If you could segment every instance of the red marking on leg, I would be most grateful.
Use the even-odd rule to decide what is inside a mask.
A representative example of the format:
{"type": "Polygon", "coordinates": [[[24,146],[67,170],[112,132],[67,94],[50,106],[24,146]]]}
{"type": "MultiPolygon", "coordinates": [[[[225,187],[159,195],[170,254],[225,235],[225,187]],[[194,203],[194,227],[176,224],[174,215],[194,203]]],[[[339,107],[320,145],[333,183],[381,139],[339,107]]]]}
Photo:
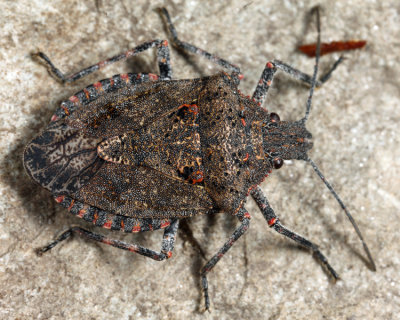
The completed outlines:
{"type": "MultiPolygon", "coordinates": [[[[223,75],[227,77],[229,81],[230,79],[231,81],[231,77],[228,73],[224,72],[223,71],[223,75]]],[[[202,53],[203,53],[202,49],[201,52],[202,53]]]]}
{"type": "Polygon", "coordinates": [[[243,74],[239,74],[238,77],[239,80],[243,80],[244,79],[244,75],[243,74]]]}
{"type": "Polygon", "coordinates": [[[221,258],[225,255],[223,253],[219,253],[218,256],[218,258],[221,258]]]}
{"type": "Polygon", "coordinates": [[[161,224],[160,228],[165,228],[169,226],[170,226],[170,222],[168,221],[166,221],[162,223],[161,224]]]}
{"type": "Polygon", "coordinates": [[[244,214],[244,218],[249,219],[251,219],[251,215],[247,212],[244,214]]]}
{"type": "Polygon", "coordinates": [[[98,211],[96,210],[95,214],[94,212],[94,217],[92,222],[95,224],[98,219],[99,215],[98,216],[98,211]]]}
{"type": "Polygon", "coordinates": [[[172,253],[173,252],[169,251],[167,253],[167,259],[171,258],[172,257],[172,253]]]}
{"type": "Polygon", "coordinates": [[[139,249],[135,246],[131,246],[127,249],[131,252],[137,252],[138,250],[139,249]]]}
{"type": "Polygon", "coordinates": [[[85,88],[83,90],[87,99],[89,100],[90,99],[90,95],[89,91],[85,88]]]}
{"type": "Polygon", "coordinates": [[[124,229],[124,222],[122,219],[120,225],[121,225],[121,229],[124,229]]]}
{"type": "Polygon", "coordinates": [[[135,55],[135,50],[133,49],[128,51],[125,53],[126,58],[128,58],[134,55],[135,55]]]}
{"type": "Polygon", "coordinates": [[[168,41],[166,40],[165,39],[162,43],[163,46],[167,47],[168,45],[168,41]]]}
{"type": "Polygon", "coordinates": [[[70,114],[68,109],[63,105],[61,105],[61,107],[64,111],[67,116],[69,116],[69,114],[70,114]]]}
{"type": "Polygon", "coordinates": [[[79,102],[79,98],[78,97],[74,95],[75,96],[71,96],[69,99],[70,101],[74,103],[74,104],[79,102]]]}
{"type": "Polygon", "coordinates": [[[249,159],[249,155],[247,152],[246,155],[244,159],[243,160],[243,161],[247,161],[249,159]]]}
{"type": "Polygon", "coordinates": [[[82,218],[86,212],[86,208],[83,209],[82,209],[78,212],[77,216],[80,218],[82,218]]]}
{"type": "Polygon", "coordinates": [[[137,80],[141,79],[142,75],[141,73],[137,74],[136,80],[137,78],[137,80]]]}
{"type": "Polygon", "coordinates": [[[269,220],[268,220],[267,224],[268,222],[269,227],[271,227],[276,223],[277,219],[277,218],[274,217],[272,218],[269,220]]]}
{"type": "Polygon", "coordinates": [[[241,122],[243,126],[246,126],[246,123],[244,118],[241,118],[241,122]]]}
{"type": "Polygon", "coordinates": [[[120,78],[126,82],[127,83],[129,83],[129,75],[127,74],[120,74],[120,78]]]}
{"type": "Polygon", "coordinates": [[[70,206],[66,209],[69,211],[70,211],[74,204],[75,200],[73,199],[71,202],[70,206]]]}
{"type": "Polygon", "coordinates": [[[271,62],[267,62],[266,67],[271,69],[275,67],[274,66],[271,62]]]}
{"type": "Polygon", "coordinates": [[[66,196],[57,196],[56,198],[55,196],[55,201],[58,203],[64,202],[63,201],[65,197],[66,196]]]}
{"type": "Polygon", "coordinates": [[[59,118],[55,115],[54,114],[51,118],[51,122],[57,121],[59,118]]]}
{"type": "Polygon", "coordinates": [[[108,245],[112,245],[113,241],[111,239],[105,238],[101,240],[101,242],[108,245]]]}
{"type": "Polygon", "coordinates": [[[103,226],[101,227],[108,229],[110,229],[112,225],[112,220],[107,220],[103,226]]]}
{"type": "Polygon", "coordinates": [[[149,73],[148,75],[150,80],[155,81],[159,79],[159,76],[155,74],[149,73]]]}
{"type": "Polygon", "coordinates": [[[103,68],[106,64],[107,66],[107,60],[106,60],[99,62],[97,65],[99,69],[103,68]]]}
{"type": "Polygon", "coordinates": [[[153,227],[150,223],[149,225],[149,230],[152,231],[153,231],[153,227]]]}
{"type": "Polygon", "coordinates": [[[110,80],[110,86],[114,86],[114,82],[113,78],[108,79],[110,80]]]}
{"type": "Polygon", "coordinates": [[[271,86],[272,83],[271,80],[268,80],[267,83],[268,86],[271,86]]]}
{"type": "Polygon", "coordinates": [[[103,91],[102,84],[99,82],[94,83],[93,85],[97,91],[103,91]]]}
{"type": "Polygon", "coordinates": [[[139,224],[135,225],[132,229],[132,232],[140,232],[141,230],[141,228],[139,224]]]}

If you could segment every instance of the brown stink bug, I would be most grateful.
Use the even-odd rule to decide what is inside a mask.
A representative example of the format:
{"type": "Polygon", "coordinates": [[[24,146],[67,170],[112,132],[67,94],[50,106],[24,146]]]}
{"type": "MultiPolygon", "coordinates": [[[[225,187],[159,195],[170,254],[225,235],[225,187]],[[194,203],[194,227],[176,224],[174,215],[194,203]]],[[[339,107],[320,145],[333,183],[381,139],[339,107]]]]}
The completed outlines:
{"type": "Polygon", "coordinates": [[[224,212],[237,217],[241,223],[221,249],[206,263],[201,272],[206,309],[210,306],[208,291],[207,274],[249,227],[250,216],[244,207],[247,194],[252,195],[269,225],[279,233],[310,249],[336,280],[338,276],[316,245],[282,225],[258,185],[274,169],[279,169],[287,158],[308,161],[342,207],[360,238],[373,269],[374,262],[357,226],[339,197],[307,154],[312,147],[311,136],[305,126],[309,116],[314,88],[326,80],[342,59],[338,60],[324,77],[317,81],[320,42],[319,13],[316,9],[318,39],[315,70],[312,77],[276,60],[267,63],[251,99],[244,96],[237,90],[241,77],[238,67],[179,39],[167,11],[161,8],[176,48],[203,56],[230,71],[208,77],[186,80],[172,80],[168,42],[164,40],[151,41],[68,76],[61,73],[43,53],[37,53],[57,78],[64,82],[73,82],[109,64],[131,57],[151,48],[156,48],[160,74],[120,74],[88,86],[62,103],[43,132],[29,143],[24,152],[24,165],[32,179],[51,192],[57,201],[72,214],[100,227],[127,232],[137,232],[165,229],[160,251],[156,252],[141,246],[107,238],[79,227],[72,227],[39,252],[46,252],[75,233],[87,238],[137,253],[156,260],[163,260],[171,257],[180,219],[202,214],[224,212]],[[278,115],[261,108],[277,69],[311,85],[305,116],[300,120],[293,122],[281,121],[278,115]]]}

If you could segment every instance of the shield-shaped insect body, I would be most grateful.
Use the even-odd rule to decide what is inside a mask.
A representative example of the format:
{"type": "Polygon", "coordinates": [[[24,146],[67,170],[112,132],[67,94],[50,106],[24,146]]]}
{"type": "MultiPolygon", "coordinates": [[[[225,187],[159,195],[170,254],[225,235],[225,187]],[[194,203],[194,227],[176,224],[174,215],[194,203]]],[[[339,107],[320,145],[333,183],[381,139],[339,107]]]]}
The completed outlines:
{"type": "MultiPolygon", "coordinates": [[[[24,152],[24,165],[31,178],[52,193],[56,200],[72,214],[100,227],[127,232],[136,232],[165,229],[160,251],[154,251],[141,246],[107,238],[79,227],[72,227],[39,252],[46,252],[73,233],[158,260],[171,257],[180,219],[196,215],[223,212],[236,216],[241,223],[228,240],[203,268],[201,272],[206,308],[210,305],[206,275],[249,227],[250,216],[244,208],[246,198],[249,193],[254,197],[269,226],[312,251],[334,278],[338,276],[316,245],[282,225],[258,185],[274,169],[279,169],[285,159],[307,160],[329,188],[349,217],[363,243],[372,265],[373,261],[358,229],[344,205],[306,153],[312,146],[311,135],[305,127],[309,114],[314,86],[322,84],[316,80],[317,66],[311,77],[279,61],[271,61],[267,63],[252,98],[242,95],[237,88],[241,78],[239,68],[190,44],[179,40],[166,10],[162,9],[175,45],[181,49],[203,56],[228,70],[209,77],[184,80],[172,80],[168,41],[154,40],[68,76],[61,73],[43,53],[36,54],[62,82],[72,82],[108,64],[133,56],[151,48],[156,48],[160,74],[122,74],[94,83],[63,102],[52,117],[49,125],[29,143],[24,152]],[[279,69],[311,85],[305,117],[298,121],[291,122],[281,121],[277,113],[269,113],[262,106],[275,73],[279,69]]],[[[328,74],[342,61],[340,58],[328,74]]]]}

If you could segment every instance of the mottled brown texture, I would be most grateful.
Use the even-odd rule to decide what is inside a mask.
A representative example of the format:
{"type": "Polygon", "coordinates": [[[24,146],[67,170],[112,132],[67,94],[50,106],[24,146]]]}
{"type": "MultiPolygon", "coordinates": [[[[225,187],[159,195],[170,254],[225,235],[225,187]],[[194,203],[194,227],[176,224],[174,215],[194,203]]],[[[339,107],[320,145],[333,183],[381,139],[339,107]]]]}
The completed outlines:
{"type": "Polygon", "coordinates": [[[127,217],[164,219],[185,217],[219,211],[234,214],[243,206],[250,189],[260,183],[273,169],[281,166],[281,159],[305,159],[307,150],[312,146],[303,140],[311,137],[301,122],[280,122],[274,113],[272,122],[267,111],[239,92],[236,79],[224,73],[210,77],[188,80],[137,82],[123,82],[124,87],[115,90],[111,85],[107,90],[99,89],[90,97],[89,92],[92,85],[68,99],[74,102],[71,108],[65,107],[66,103],[61,104],[64,114],[63,119],[55,114],[52,119],[56,119],[36,138],[28,145],[24,154],[25,167],[34,180],[52,192],[54,196],[65,195],[101,210],[127,217]]]}
{"type": "Polygon", "coordinates": [[[156,170],[142,166],[138,167],[133,166],[127,168],[123,165],[108,163],[103,166],[91,180],[76,193],[71,196],[79,200],[112,213],[117,213],[120,215],[141,218],[156,218],[185,217],[214,211],[212,198],[205,192],[203,187],[185,183],[162,174],[156,170]]]}
{"type": "MultiPolygon", "coordinates": [[[[37,258],[34,249],[44,245],[58,233],[73,224],[87,225],[69,214],[52,199],[49,192],[36,186],[26,174],[20,159],[25,145],[46,126],[59,103],[86,85],[121,72],[157,72],[156,62],[152,54],[110,67],[73,85],[63,85],[50,78],[44,67],[30,59],[29,53],[41,50],[47,53],[62,71],[71,73],[150,39],[166,38],[166,31],[154,8],[162,5],[168,8],[181,38],[239,65],[245,77],[239,89],[251,95],[267,60],[276,58],[311,73],[314,61],[295,51],[299,44],[315,42],[315,29],[304,31],[305,17],[315,2],[249,1],[78,1],[3,1],[0,16],[2,22],[0,112],[1,141],[0,186],[1,193],[0,318],[5,319],[197,319],[395,319],[400,313],[399,245],[400,241],[400,201],[399,90],[400,68],[397,43],[400,30],[398,1],[321,1],[322,41],[365,39],[369,42],[363,50],[346,53],[346,60],[329,82],[316,92],[308,126],[314,137],[314,147],[310,154],[340,193],[362,230],[376,260],[378,272],[370,272],[360,255],[362,249],[353,231],[335,202],[313,172],[300,161],[285,164],[282,169],[269,176],[261,186],[282,221],[319,244],[343,279],[333,286],[319,266],[309,255],[267,228],[264,219],[249,199],[248,206],[252,219],[250,228],[213,271],[210,277],[212,313],[202,313],[198,273],[205,260],[199,256],[197,247],[186,240],[181,232],[176,241],[175,254],[169,261],[160,263],[106,246],[77,239],[66,242],[44,256],[37,258]]],[[[279,113],[282,120],[296,120],[303,114],[308,88],[279,73],[267,100],[267,109],[279,113]]],[[[211,216],[200,216],[186,220],[207,259],[219,248],[235,227],[237,221],[224,214],[211,216]]],[[[209,62],[191,57],[186,59],[173,50],[171,54],[175,78],[193,78],[218,72],[209,62]]],[[[163,231],[133,235],[103,231],[109,235],[121,235],[121,239],[140,243],[158,249],[163,231]]],[[[339,55],[335,54],[322,57],[322,70],[327,68],[339,55]]]]}

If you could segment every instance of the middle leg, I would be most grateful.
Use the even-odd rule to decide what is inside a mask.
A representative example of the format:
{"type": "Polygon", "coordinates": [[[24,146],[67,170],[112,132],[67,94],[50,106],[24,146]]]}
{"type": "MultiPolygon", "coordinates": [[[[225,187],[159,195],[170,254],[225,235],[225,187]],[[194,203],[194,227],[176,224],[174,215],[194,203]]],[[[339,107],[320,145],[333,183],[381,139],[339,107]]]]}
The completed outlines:
{"type": "Polygon", "coordinates": [[[168,12],[165,8],[161,8],[160,11],[164,16],[166,20],[169,31],[172,37],[173,43],[177,48],[183,51],[187,51],[204,57],[214,63],[228,70],[237,75],[239,81],[242,78],[239,67],[215,55],[201,49],[193,45],[186,42],[179,40],[177,32],[172,22],[168,12]]]}

